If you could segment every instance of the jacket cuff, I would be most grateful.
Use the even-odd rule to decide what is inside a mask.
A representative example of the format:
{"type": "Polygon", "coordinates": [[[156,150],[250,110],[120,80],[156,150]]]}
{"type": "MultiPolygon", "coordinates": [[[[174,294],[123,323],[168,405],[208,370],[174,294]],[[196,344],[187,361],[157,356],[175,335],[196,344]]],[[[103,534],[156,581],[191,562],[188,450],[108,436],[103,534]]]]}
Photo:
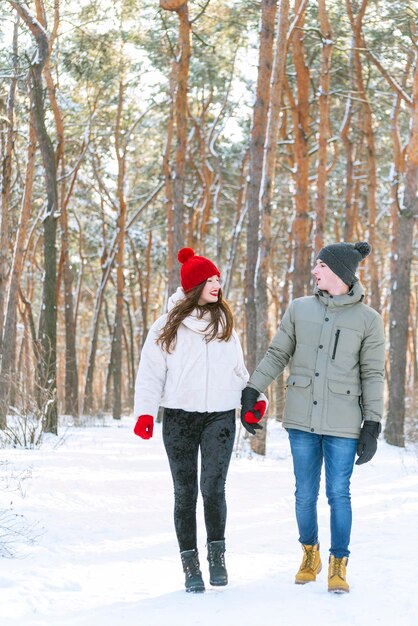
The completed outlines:
{"type": "MultiPolygon", "coordinates": [[[[262,401],[266,403],[266,407],[264,415],[266,414],[268,409],[269,403],[267,396],[263,393],[260,392],[258,398],[257,397],[257,402],[262,401]]],[[[251,386],[250,384],[249,386],[251,386]]]]}

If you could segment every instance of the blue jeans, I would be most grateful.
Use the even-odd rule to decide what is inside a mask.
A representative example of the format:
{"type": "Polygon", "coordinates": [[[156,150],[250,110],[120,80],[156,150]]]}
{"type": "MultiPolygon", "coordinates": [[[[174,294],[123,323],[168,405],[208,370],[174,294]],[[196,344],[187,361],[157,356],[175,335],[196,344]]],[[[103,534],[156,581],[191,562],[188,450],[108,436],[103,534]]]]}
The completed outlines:
{"type": "Polygon", "coordinates": [[[311,545],[318,543],[317,503],[319,492],[322,464],[324,459],[325,463],[326,493],[331,512],[331,544],[330,553],[337,558],[348,557],[350,553],[348,548],[350,540],[352,517],[350,490],[350,479],[352,474],[358,439],[315,434],[295,429],[288,429],[296,483],[296,515],[299,532],[299,540],[302,544],[311,545]]]}

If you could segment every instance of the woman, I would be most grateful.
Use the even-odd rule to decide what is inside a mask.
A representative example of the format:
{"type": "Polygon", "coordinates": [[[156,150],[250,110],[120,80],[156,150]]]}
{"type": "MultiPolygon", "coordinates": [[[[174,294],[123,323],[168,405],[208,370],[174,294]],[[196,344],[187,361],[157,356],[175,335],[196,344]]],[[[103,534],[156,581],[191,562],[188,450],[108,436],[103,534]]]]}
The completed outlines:
{"type": "MultiPolygon", "coordinates": [[[[239,338],[234,330],[232,312],[222,296],[219,270],[213,262],[206,258],[195,254],[191,248],[182,248],[177,255],[181,265],[181,286],[169,300],[168,313],[160,317],[151,327],[142,350],[135,391],[135,415],[139,416],[134,430],[135,434],[145,439],[152,437],[154,420],[160,405],[164,407],[163,438],[173,479],[175,500],[174,513],[175,526],[185,578],[186,592],[203,592],[205,588],[200,568],[197,546],[196,507],[198,493],[197,464],[199,448],[201,455],[200,489],[203,497],[210,579],[210,585],[223,586],[229,582],[224,558],[226,513],[225,482],[233,447],[235,431],[235,408],[240,406],[241,393],[248,379],[239,338]]],[[[264,395],[256,410],[263,414],[266,406],[264,395]]]]}

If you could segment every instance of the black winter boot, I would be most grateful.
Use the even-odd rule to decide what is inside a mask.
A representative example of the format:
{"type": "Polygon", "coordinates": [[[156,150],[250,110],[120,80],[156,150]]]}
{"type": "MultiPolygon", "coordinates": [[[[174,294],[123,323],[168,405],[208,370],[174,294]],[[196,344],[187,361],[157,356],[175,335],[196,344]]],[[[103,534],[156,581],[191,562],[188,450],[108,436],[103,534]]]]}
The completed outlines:
{"type": "Polygon", "coordinates": [[[201,593],[205,591],[205,587],[200,569],[198,553],[196,549],[189,550],[180,552],[183,568],[185,575],[185,582],[186,592],[201,593]]]}
{"type": "Polygon", "coordinates": [[[225,552],[225,541],[222,540],[218,541],[207,542],[209,568],[210,576],[210,584],[214,586],[224,586],[228,584],[228,576],[225,564],[225,560],[224,556],[225,552]]]}

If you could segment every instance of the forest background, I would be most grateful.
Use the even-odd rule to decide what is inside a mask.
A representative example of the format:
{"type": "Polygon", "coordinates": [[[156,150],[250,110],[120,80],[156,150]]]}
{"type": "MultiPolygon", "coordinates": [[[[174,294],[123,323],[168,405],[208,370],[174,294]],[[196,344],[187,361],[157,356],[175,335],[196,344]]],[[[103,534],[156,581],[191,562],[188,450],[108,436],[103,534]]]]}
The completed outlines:
{"type": "MultiPolygon", "coordinates": [[[[221,269],[224,295],[232,305],[250,373],[263,354],[290,300],[313,291],[311,268],[318,250],[333,241],[368,240],[374,250],[360,271],[369,304],[383,315],[387,338],[385,440],[399,447],[416,438],[418,393],[418,246],[415,235],[418,212],[418,10],[413,0],[198,0],[29,0],[2,0],[0,7],[0,132],[2,172],[0,255],[0,437],[3,445],[38,445],[44,432],[57,433],[61,415],[81,426],[89,414],[111,413],[116,420],[132,411],[135,373],[142,345],[151,324],[161,314],[178,281],[177,250],[186,245],[213,259],[221,269]]],[[[280,419],[285,391],[285,375],[270,389],[270,418],[280,419]]],[[[265,454],[267,427],[251,441],[254,451],[265,454]]]]}

